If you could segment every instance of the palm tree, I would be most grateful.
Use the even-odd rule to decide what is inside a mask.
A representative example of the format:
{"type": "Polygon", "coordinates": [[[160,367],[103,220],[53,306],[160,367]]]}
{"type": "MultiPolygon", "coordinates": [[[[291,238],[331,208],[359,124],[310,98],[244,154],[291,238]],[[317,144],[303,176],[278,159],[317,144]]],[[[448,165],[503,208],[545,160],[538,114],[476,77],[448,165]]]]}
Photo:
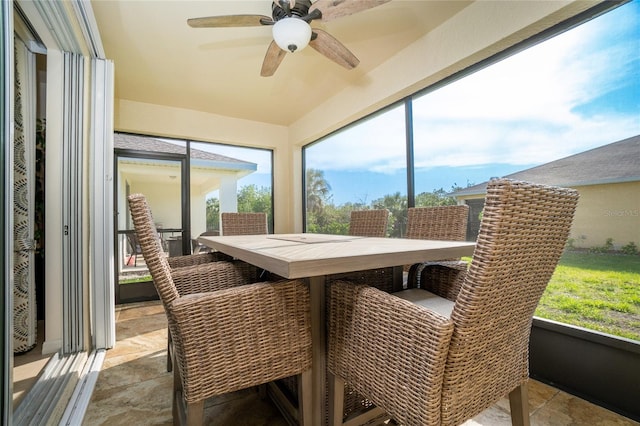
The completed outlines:
{"type": "Polygon", "coordinates": [[[324,177],[324,171],[310,168],[306,170],[306,210],[311,213],[318,214],[322,213],[326,201],[328,201],[330,197],[331,186],[324,177]]]}
{"type": "Polygon", "coordinates": [[[386,194],[383,198],[376,200],[372,203],[374,209],[385,209],[389,210],[391,214],[391,218],[389,222],[390,229],[389,233],[391,237],[401,237],[405,234],[407,211],[407,197],[398,192],[391,194],[386,194]]]}

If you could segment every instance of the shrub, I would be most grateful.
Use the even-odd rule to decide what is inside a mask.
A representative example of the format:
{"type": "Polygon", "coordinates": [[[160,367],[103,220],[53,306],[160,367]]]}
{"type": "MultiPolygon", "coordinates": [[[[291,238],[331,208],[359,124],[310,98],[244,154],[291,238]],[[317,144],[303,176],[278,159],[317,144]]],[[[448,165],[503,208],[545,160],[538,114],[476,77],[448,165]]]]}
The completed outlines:
{"type": "Polygon", "coordinates": [[[613,245],[613,239],[611,238],[607,238],[605,244],[602,246],[595,246],[590,249],[591,252],[596,253],[607,253],[613,251],[614,246],[613,245]]]}
{"type": "Polygon", "coordinates": [[[629,242],[629,243],[622,247],[621,250],[624,254],[631,255],[635,255],[639,254],[638,248],[634,242],[629,242]]]}

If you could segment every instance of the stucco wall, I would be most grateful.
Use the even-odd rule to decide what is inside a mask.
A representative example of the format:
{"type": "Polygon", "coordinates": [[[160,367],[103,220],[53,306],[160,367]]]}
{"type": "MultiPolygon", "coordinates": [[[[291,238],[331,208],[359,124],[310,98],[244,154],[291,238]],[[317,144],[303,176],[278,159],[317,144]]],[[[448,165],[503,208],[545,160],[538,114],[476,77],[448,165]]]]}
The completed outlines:
{"type": "Polygon", "coordinates": [[[132,181],[130,188],[131,193],[140,193],[144,194],[152,211],[153,219],[157,226],[164,228],[170,228],[181,229],[181,208],[180,204],[181,194],[179,182],[172,184],[164,184],[160,185],[148,182],[138,182],[132,181]],[[178,200],[177,202],[172,200],[178,200]]]}
{"type": "Polygon", "coordinates": [[[592,247],[603,246],[608,238],[612,238],[616,250],[632,241],[640,248],[640,182],[594,185],[577,187],[580,197],[571,233],[572,240],[575,247],[592,247]]]}

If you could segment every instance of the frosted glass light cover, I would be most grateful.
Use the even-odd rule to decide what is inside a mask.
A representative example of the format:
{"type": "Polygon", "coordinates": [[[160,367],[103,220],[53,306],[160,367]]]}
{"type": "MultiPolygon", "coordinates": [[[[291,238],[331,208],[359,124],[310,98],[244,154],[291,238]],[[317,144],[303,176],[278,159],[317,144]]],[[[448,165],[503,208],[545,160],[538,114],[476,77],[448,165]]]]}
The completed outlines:
{"type": "Polygon", "coordinates": [[[312,31],[310,25],[306,22],[297,18],[286,17],[276,22],[273,27],[273,37],[276,43],[281,49],[292,52],[304,49],[308,44],[310,40],[312,31]]]}

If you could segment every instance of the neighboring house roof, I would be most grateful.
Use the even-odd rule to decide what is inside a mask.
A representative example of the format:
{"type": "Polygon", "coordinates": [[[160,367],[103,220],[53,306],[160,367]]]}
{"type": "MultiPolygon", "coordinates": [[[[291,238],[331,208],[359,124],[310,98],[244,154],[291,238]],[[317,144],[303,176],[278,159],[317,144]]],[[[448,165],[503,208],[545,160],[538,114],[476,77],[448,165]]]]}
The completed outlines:
{"type": "MultiPolygon", "coordinates": [[[[148,137],[128,134],[114,133],[114,148],[158,153],[180,154],[182,155],[186,154],[186,148],[182,146],[151,137],[148,137]]],[[[239,169],[255,171],[257,168],[257,164],[218,154],[191,148],[190,152],[191,164],[199,166],[226,169],[239,169]]]]}
{"type": "MultiPolygon", "coordinates": [[[[640,135],[593,149],[505,176],[507,178],[549,185],[571,187],[600,184],[629,182],[640,181],[640,135]]],[[[488,181],[483,183],[453,192],[449,195],[456,197],[485,194],[488,181]]]]}

